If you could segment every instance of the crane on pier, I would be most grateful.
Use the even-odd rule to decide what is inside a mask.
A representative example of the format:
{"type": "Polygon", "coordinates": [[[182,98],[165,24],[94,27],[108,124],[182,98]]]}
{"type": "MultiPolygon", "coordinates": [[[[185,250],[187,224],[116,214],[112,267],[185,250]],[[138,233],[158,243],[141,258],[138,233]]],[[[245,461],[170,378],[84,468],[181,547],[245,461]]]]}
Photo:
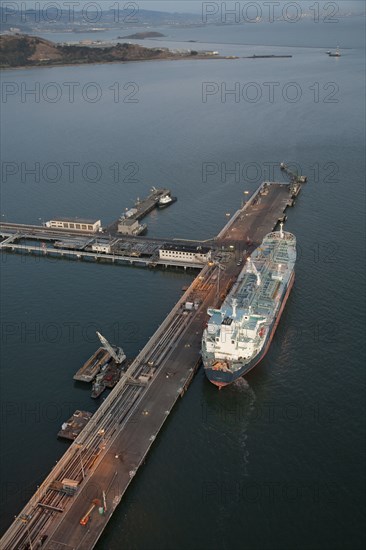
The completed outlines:
{"type": "Polygon", "coordinates": [[[296,197],[299,193],[301,188],[301,185],[307,182],[307,176],[299,175],[291,170],[284,162],[281,162],[280,167],[281,171],[285,172],[288,176],[290,180],[290,190],[292,197],[296,197]]]}
{"type": "Polygon", "coordinates": [[[294,172],[283,162],[281,162],[280,167],[280,169],[286,173],[289,177],[291,181],[292,185],[294,183],[300,183],[298,184],[306,183],[307,181],[307,177],[302,175],[299,176],[298,174],[294,172]]]}
{"type": "Polygon", "coordinates": [[[96,333],[102,345],[115,361],[117,364],[121,364],[126,358],[126,356],[124,353],[122,348],[118,347],[112,347],[106,338],[104,337],[97,331],[96,333]]]}

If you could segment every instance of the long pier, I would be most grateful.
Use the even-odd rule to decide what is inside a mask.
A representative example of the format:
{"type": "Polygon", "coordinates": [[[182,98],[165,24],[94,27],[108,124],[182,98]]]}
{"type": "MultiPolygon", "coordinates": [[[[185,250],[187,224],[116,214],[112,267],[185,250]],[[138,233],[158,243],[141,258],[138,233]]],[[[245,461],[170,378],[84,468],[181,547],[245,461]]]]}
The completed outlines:
{"type": "Polygon", "coordinates": [[[65,248],[58,249],[36,245],[17,244],[13,242],[11,244],[7,243],[2,247],[0,242],[0,248],[13,252],[30,253],[40,256],[57,257],[78,260],[92,260],[102,262],[109,262],[115,264],[128,265],[136,265],[148,267],[181,267],[185,269],[190,268],[202,269],[206,263],[196,261],[195,263],[168,259],[162,259],[151,257],[139,257],[126,255],[102,253],[89,251],[75,250],[69,250],[65,248]]]}
{"type": "Polygon", "coordinates": [[[291,186],[283,183],[265,183],[229,221],[216,239],[218,253],[214,261],[205,266],[124,374],[114,389],[93,416],[85,428],[67,450],[0,540],[2,550],[22,550],[41,547],[50,550],[69,549],[90,550],[95,546],[109,520],[122,498],[179,397],[183,396],[200,364],[200,350],[202,333],[207,319],[207,307],[219,307],[241,270],[237,260],[248,246],[248,236],[253,247],[260,243],[265,234],[273,230],[292,201],[291,186]],[[185,302],[194,300],[198,305],[197,309],[186,311],[185,302]],[[225,255],[218,251],[228,247],[233,252],[225,255]],[[71,493],[64,489],[70,483],[74,489],[71,493]]]}
{"type": "Polygon", "coordinates": [[[29,254],[40,256],[73,260],[81,260],[112,263],[116,265],[134,265],[148,267],[176,267],[202,269],[205,263],[196,259],[192,262],[171,258],[159,259],[159,249],[165,245],[171,245],[215,247],[215,239],[202,242],[197,241],[174,239],[163,239],[132,236],[122,236],[115,233],[106,238],[105,236],[86,234],[82,232],[62,230],[58,230],[41,226],[32,226],[10,223],[0,223],[0,235],[3,239],[0,243],[0,250],[16,253],[29,254]],[[110,248],[110,252],[100,251],[94,251],[93,244],[104,244],[110,248]]]}

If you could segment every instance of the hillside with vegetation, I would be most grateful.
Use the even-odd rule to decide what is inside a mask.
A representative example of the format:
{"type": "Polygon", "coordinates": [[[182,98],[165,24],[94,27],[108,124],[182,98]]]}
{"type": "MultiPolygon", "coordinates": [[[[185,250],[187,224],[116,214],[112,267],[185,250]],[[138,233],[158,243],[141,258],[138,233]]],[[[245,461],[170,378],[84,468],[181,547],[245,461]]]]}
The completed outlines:
{"type": "Polygon", "coordinates": [[[0,68],[9,68],[35,66],[51,66],[58,65],[138,61],[158,59],[176,59],[189,57],[198,53],[196,52],[174,53],[164,48],[146,48],[136,44],[121,43],[111,46],[88,46],[80,44],[74,45],[60,45],[39,37],[18,34],[14,35],[0,35],[0,68]]]}

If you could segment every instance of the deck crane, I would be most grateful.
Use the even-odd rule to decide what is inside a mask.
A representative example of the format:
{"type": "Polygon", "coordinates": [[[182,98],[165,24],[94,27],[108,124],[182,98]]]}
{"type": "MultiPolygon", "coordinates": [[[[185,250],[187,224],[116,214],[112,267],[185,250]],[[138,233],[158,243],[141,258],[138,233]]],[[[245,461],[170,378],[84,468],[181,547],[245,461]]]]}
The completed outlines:
{"type": "Polygon", "coordinates": [[[247,261],[250,269],[250,272],[256,275],[257,282],[257,286],[260,286],[261,284],[261,277],[259,272],[257,268],[251,258],[249,257],[247,261]]]}
{"type": "Polygon", "coordinates": [[[118,347],[112,347],[106,338],[104,337],[97,331],[96,333],[104,349],[106,349],[117,364],[121,364],[126,358],[126,356],[124,353],[122,348],[118,347]]]}

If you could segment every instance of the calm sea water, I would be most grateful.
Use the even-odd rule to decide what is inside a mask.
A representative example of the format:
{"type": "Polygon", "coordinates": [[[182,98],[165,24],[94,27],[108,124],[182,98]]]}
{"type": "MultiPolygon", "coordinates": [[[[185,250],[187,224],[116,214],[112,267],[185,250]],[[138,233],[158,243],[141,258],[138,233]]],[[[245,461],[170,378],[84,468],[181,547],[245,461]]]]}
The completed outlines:
{"type": "MultiPolygon", "coordinates": [[[[264,177],[281,177],[271,166],[284,160],[298,163],[309,179],[285,225],[296,234],[299,246],[296,282],[269,354],[247,378],[219,393],[199,372],[184,399],[178,404],[98,545],[100,549],[204,549],[339,549],[364,547],[364,351],[363,347],[364,303],[363,255],[364,235],[364,164],[363,33],[360,21],[347,21],[331,27],[293,25],[290,30],[259,27],[242,37],[237,27],[171,31],[174,41],[199,40],[226,54],[243,56],[261,52],[293,54],[293,59],[180,61],[6,71],[1,76],[16,92],[2,103],[2,137],[3,177],[1,214],[7,220],[34,223],[59,215],[100,218],[108,224],[152,186],[166,185],[179,197],[175,206],[148,216],[149,235],[207,239],[218,232],[243,199],[243,190],[254,190],[264,177]],[[340,42],[343,57],[331,59],[323,52],[340,42]],[[215,93],[202,101],[202,83],[210,83],[215,93]],[[240,97],[220,95],[239,86],[240,97]],[[273,102],[268,95],[268,82],[273,84],[273,102]],[[75,90],[74,103],[68,93],[72,82],[75,90]],[[40,96],[23,95],[33,87],[40,96]],[[254,103],[252,93],[258,91],[263,95],[254,103]],[[101,94],[100,100],[92,103],[93,92],[101,94]],[[52,94],[61,92],[58,101],[51,102],[52,94]],[[228,172],[239,165],[240,175],[228,172]],[[265,45],[254,49],[248,43],[265,45]]],[[[2,530],[6,527],[67,446],[55,438],[61,424],[76,408],[94,411],[96,404],[89,398],[89,387],[73,383],[72,375],[96,348],[95,329],[122,346],[130,357],[139,351],[180,296],[181,287],[190,282],[192,275],[6,255],[2,257],[2,365],[1,369],[2,431],[2,530]]]]}

